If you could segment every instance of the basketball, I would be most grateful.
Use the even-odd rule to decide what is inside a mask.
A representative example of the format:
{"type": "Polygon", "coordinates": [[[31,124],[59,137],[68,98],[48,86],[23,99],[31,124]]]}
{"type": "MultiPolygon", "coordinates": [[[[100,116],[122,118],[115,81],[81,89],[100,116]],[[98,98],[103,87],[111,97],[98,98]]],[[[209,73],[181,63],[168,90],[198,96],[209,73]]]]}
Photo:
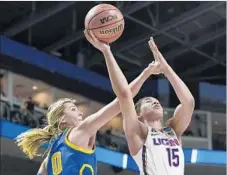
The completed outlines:
{"type": "Polygon", "coordinates": [[[91,9],[87,14],[85,20],[85,29],[90,30],[92,31],[97,38],[98,39],[103,42],[107,43],[111,43],[115,41],[122,35],[124,28],[124,18],[121,12],[115,6],[108,4],[99,4],[91,9]]]}

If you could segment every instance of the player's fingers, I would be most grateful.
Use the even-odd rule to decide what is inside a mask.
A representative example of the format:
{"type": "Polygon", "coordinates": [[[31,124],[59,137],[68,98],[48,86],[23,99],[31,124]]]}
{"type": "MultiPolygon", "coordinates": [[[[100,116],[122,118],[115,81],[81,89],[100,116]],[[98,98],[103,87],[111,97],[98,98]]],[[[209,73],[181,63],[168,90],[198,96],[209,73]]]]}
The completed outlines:
{"type": "Polygon", "coordinates": [[[150,66],[154,66],[155,65],[155,61],[152,61],[150,64],[150,66]]]}
{"type": "Polygon", "coordinates": [[[85,30],[84,32],[86,37],[89,41],[93,42],[93,40],[88,31],[89,30],[85,30]]]}
{"type": "Polygon", "coordinates": [[[159,59],[160,59],[160,56],[163,57],[156,44],[155,43],[153,38],[152,37],[152,41],[151,41],[154,49],[157,54],[159,59]]]}
{"type": "Polygon", "coordinates": [[[91,39],[88,35],[88,33],[86,29],[83,31],[85,36],[88,41],[92,40],[91,39]]]}
{"type": "Polygon", "coordinates": [[[87,30],[84,30],[84,33],[86,38],[90,43],[94,44],[94,42],[90,35],[89,34],[87,30]]]}
{"type": "Polygon", "coordinates": [[[155,50],[153,39],[152,36],[148,42],[149,45],[151,50],[152,50],[153,53],[155,50]]]}
{"type": "Polygon", "coordinates": [[[153,50],[154,49],[152,43],[151,38],[148,42],[150,49],[153,50]]]}
{"type": "Polygon", "coordinates": [[[150,68],[154,66],[155,62],[156,61],[152,61],[148,66],[148,68],[150,68]]]}
{"type": "Polygon", "coordinates": [[[158,51],[158,55],[159,59],[166,59],[164,57],[160,51],[158,51]]]}
{"type": "Polygon", "coordinates": [[[153,38],[154,37],[150,37],[150,42],[152,46],[155,50],[158,50],[158,48],[153,38]]]}
{"type": "Polygon", "coordinates": [[[152,42],[152,47],[154,48],[154,52],[155,52],[159,61],[161,60],[159,59],[164,59],[163,55],[162,54],[159,50],[157,46],[154,41],[155,40],[150,41],[152,42]]]}
{"type": "Polygon", "coordinates": [[[98,42],[98,40],[92,31],[90,29],[89,33],[92,38],[94,42],[98,42]]]}
{"type": "Polygon", "coordinates": [[[160,59],[165,59],[162,54],[159,50],[152,37],[150,41],[151,41],[152,48],[153,46],[154,51],[157,56],[158,57],[156,57],[159,62],[160,62],[160,59]]]}
{"type": "Polygon", "coordinates": [[[153,39],[153,37],[151,37],[149,41],[150,42],[148,42],[154,56],[155,61],[158,61],[159,63],[159,52],[158,54],[159,51],[153,39]]]}
{"type": "Polygon", "coordinates": [[[159,61],[159,57],[157,53],[153,47],[153,46],[150,40],[149,42],[148,42],[154,57],[154,60],[158,62],[159,61]]]}

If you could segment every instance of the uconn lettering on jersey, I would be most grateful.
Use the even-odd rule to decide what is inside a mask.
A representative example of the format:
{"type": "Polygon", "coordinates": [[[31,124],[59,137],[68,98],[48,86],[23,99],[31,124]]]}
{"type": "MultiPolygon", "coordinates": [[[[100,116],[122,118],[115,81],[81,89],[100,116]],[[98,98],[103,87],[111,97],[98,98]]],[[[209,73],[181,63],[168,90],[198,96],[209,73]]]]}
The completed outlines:
{"type": "Polygon", "coordinates": [[[173,139],[161,138],[153,138],[153,143],[154,145],[158,145],[173,146],[179,146],[179,143],[177,139],[173,139]]]}

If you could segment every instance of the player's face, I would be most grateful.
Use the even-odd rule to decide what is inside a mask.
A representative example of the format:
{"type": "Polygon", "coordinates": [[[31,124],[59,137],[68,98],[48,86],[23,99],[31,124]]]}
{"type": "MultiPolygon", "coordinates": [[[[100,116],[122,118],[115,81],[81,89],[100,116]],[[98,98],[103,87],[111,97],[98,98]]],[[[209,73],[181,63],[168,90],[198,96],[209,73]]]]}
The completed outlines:
{"type": "Polygon", "coordinates": [[[147,97],[149,98],[145,98],[142,102],[141,108],[140,109],[140,113],[143,117],[144,118],[147,120],[155,120],[162,119],[163,117],[163,109],[161,105],[158,100],[152,97],[147,97]]]}
{"type": "Polygon", "coordinates": [[[83,113],[77,108],[75,104],[71,103],[65,103],[64,106],[65,108],[63,114],[64,112],[63,118],[64,116],[64,122],[69,123],[67,124],[71,125],[73,124],[74,126],[77,125],[82,122],[83,118],[83,113]]]}

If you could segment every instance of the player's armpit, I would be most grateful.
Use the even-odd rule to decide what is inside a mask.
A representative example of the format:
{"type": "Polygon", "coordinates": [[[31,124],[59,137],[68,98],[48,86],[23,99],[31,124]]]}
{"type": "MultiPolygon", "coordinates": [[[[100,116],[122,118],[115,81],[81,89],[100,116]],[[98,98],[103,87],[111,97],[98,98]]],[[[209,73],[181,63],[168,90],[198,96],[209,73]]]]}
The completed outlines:
{"type": "Polygon", "coordinates": [[[174,130],[178,137],[180,137],[187,128],[189,125],[191,121],[192,116],[194,109],[194,105],[192,104],[191,106],[190,104],[188,105],[179,104],[175,110],[174,113],[173,117],[169,119],[166,123],[166,125],[174,129],[174,130]]]}

